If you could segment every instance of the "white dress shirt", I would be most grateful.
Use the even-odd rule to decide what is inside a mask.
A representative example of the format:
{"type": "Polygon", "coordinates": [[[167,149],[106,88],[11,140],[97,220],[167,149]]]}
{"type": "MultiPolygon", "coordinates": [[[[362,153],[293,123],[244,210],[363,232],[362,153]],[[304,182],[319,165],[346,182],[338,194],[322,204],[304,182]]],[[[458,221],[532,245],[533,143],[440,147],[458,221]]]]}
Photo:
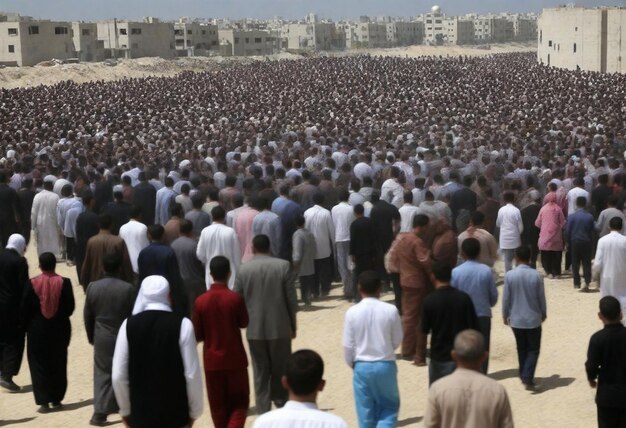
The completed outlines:
{"type": "Polygon", "coordinates": [[[401,221],[400,232],[410,232],[413,228],[413,218],[416,214],[419,208],[409,203],[405,203],[402,207],[399,208],[399,212],[401,217],[401,221]]]}
{"type": "Polygon", "coordinates": [[[500,228],[499,243],[501,249],[515,249],[521,246],[521,234],[523,230],[523,224],[520,210],[510,203],[507,204],[499,209],[496,224],[496,226],[500,228]]]}
{"type": "Polygon", "coordinates": [[[326,412],[320,411],[315,403],[308,403],[293,401],[288,401],[283,408],[266,413],[258,417],[254,423],[253,428],[347,428],[348,424],[344,420],[337,416],[326,412]]]}
{"type": "Polygon", "coordinates": [[[323,259],[331,256],[334,245],[335,234],[334,225],[332,220],[330,211],[318,205],[314,205],[314,206],[306,210],[304,214],[305,220],[305,227],[315,236],[316,244],[316,252],[315,259],[323,259]]]}
{"type": "Polygon", "coordinates": [[[353,207],[344,201],[333,207],[331,211],[331,214],[335,230],[335,242],[345,242],[350,240],[350,225],[355,219],[353,207]]]}
{"type": "Polygon", "coordinates": [[[395,361],[395,349],[402,343],[403,334],[400,316],[396,307],[390,304],[383,302],[376,298],[365,298],[359,303],[351,307],[347,312],[345,317],[343,337],[344,354],[346,362],[352,368],[355,362],[395,361]]]}
{"type": "Polygon", "coordinates": [[[589,204],[590,200],[589,192],[582,188],[578,187],[574,187],[567,193],[566,197],[568,205],[568,217],[572,215],[576,212],[577,208],[576,201],[578,197],[585,197],[587,201],[587,204],[589,204]]]}
{"type": "MultiPolygon", "coordinates": [[[[197,352],[197,345],[193,325],[189,319],[183,318],[180,331],[179,344],[184,370],[190,419],[197,419],[201,416],[203,408],[202,371],[197,352]]],[[[115,350],[113,358],[112,377],[112,383],[121,416],[125,417],[131,415],[131,406],[128,368],[129,362],[129,350],[126,327],[127,321],[126,319],[120,327],[116,342],[115,350]]],[[[146,306],[144,310],[155,310],[171,312],[171,307],[160,303],[151,303],[146,306]]]]}
{"type": "Polygon", "coordinates": [[[201,262],[205,265],[205,279],[208,290],[214,281],[211,276],[209,267],[211,259],[216,256],[224,256],[230,261],[231,275],[227,286],[232,290],[234,286],[237,271],[241,263],[241,255],[239,241],[234,230],[232,228],[220,223],[214,223],[203,229],[197,246],[196,255],[201,262]]]}
{"type": "Polygon", "coordinates": [[[129,222],[121,226],[119,232],[119,237],[123,239],[127,247],[132,266],[134,272],[138,274],[138,256],[142,249],[148,246],[149,242],[147,234],[147,226],[142,223],[132,219],[129,222]]]}
{"type": "Polygon", "coordinates": [[[403,205],[403,200],[404,189],[400,183],[394,178],[390,178],[385,181],[382,185],[381,190],[381,194],[380,199],[394,205],[399,208],[403,205]]]}

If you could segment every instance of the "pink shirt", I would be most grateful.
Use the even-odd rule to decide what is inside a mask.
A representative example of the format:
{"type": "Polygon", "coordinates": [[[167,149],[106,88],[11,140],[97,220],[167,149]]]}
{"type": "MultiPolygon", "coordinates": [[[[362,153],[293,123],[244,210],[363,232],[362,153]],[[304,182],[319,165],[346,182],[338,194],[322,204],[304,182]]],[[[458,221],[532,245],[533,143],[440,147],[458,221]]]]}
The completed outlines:
{"type": "Polygon", "coordinates": [[[566,223],[566,221],[562,209],[554,202],[549,202],[542,207],[535,222],[535,224],[540,230],[538,245],[539,250],[544,251],[563,251],[563,245],[562,230],[566,223]]]}
{"type": "Polygon", "coordinates": [[[233,227],[235,231],[239,241],[241,253],[241,262],[243,263],[249,260],[253,257],[252,244],[253,234],[252,227],[254,219],[259,212],[255,209],[244,205],[235,219],[233,227]]]}

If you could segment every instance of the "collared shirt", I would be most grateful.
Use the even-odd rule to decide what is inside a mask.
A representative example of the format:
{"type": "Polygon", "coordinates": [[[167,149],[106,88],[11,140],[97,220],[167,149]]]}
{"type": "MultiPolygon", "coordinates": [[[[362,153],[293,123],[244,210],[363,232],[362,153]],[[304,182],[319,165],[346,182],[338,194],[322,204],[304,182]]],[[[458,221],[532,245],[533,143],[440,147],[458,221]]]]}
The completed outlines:
{"type": "Polygon", "coordinates": [[[591,245],[593,240],[593,236],[595,228],[595,224],[593,216],[584,209],[580,208],[574,213],[568,216],[566,228],[568,240],[570,242],[587,242],[591,245]]]}
{"type": "Polygon", "coordinates": [[[499,210],[496,222],[496,226],[500,228],[499,240],[501,249],[515,249],[521,246],[521,234],[523,230],[523,223],[520,210],[512,204],[508,203],[499,210]]]}
{"type": "Polygon", "coordinates": [[[344,201],[332,208],[331,213],[332,218],[335,230],[335,242],[346,242],[350,240],[350,226],[355,218],[353,207],[344,201]]]}
{"type": "Polygon", "coordinates": [[[453,269],[451,284],[452,286],[465,292],[469,295],[473,302],[477,317],[492,317],[491,308],[497,303],[498,293],[491,269],[486,265],[473,260],[467,260],[462,264],[453,269]]]}
{"type": "Polygon", "coordinates": [[[514,425],[510,403],[505,388],[497,382],[478,372],[458,367],[452,374],[437,381],[430,387],[424,426],[428,428],[513,428],[514,425]]]}
{"type": "Polygon", "coordinates": [[[405,203],[402,207],[399,208],[399,211],[401,218],[400,232],[410,232],[413,228],[413,219],[416,214],[419,208],[409,203],[405,203]]]}
{"type": "Polygon", "coordinates": [[[274,212],[268,210],[264,210],[255,216],[252,225],[252,233],[253,237],[262,234],[267,235],[270,240],[271,252],[273,256],[278,257],[280,253],[282,234],[282,227],[280,217],[274,212]]]}
{"type": "Polygon", "coordinates": [[[319,410],[315,403],[307,403],[292,401],[288,401],[283,408],[266,413],[258,417],[254,423],[253,428],[348,428],[348,424],[342,419],[337,416],[319,410]]]}
{"type": "Polygon", "coordinates": [[[400,283],[402,287],[417,288],[424,288],[430,286],[430,281],[429,272],[431,263],[430,252],[421,238],[410,232],[409,233],[398,235],[389,256],[392,265],[396,267],[400,273],[400,283]]]}
{"type": "Polygon", "coordinates": [[[397,308],[376,298],[364,298],[361,302],[348,309],[345,317],[343,337],[344,354],[346,363],[351,367],[358,361],[364,362],[395,361],[395,350],[401,343],[403,336],[401,321],[397,308]]]}
{"type": "Polygon", "coordinates": [[[126,245],[134,273],[138,273],[138,257],[141,250],[148,246],[149,242],[147,234],[147,227],[142,223],[132,219],[120,228],[119,237],[123,239],[126,245]]]}
{"type": "Polygon", "coordinates": [[[493,267],[498,258],[498,244],[494,236],[487,231],[481,228],[477,228],[472,225],[458,236],[458,248],[460,249],[463,243],[466,239],[471,237],[477,239],[480,244],[480,252],[477,261],[491,267],[493,267]]]}
{"type": "Polygon", "coordinates": [[[547,315],[544,282],[542,276],[534,269],[526,265],[520,265],[506,273],[504,283],[502,307],[503,316],[508,319],[511,327],[523,329],[533,329],[541,326],[543,320],[547,315]]]}
{"type": "Polygon", "coordinates": [[[334,246],[335,234],[334,225],[332,220],[330,211],[318,205],[314,205],[314,206],[306,210],[304,214],[305,220],[305,227],[314,234],[316,241],[316,252],[315,259],[321,259],[329,257],[332,253],[332,249],[334,246]]]}
{"type": "Polygon", "coordinates": [[[309,276],[315,273],[314,261],[315,255],[315,238],[313,234],[305,228],[301,228],[296,231],[293,236],[292,241],[293,252],[292,253],[292,259],[294,263],[299,263],[299,267],[298,276],[309,276]]]}
{"type": "MultiPolygon", "coordinates": [[[[201,416],[203,407],[202,371],[197,352],[197,345],[192,322],[188,318],[183,318],[180,329],[179,346],[183,363],[189,409],[189,417],[195,420],[201,416]]],[[[121,416],[129,416],[131,412],[129,370],[129,348],[126,325],[128,320],[124,320],[119,330],[113,358],[112,377],[112,382],[121,416]]],[[[171,307],[158,303],[151,303],[146,306],[145,310],[150,310],[171,312],[171,307]]]]}

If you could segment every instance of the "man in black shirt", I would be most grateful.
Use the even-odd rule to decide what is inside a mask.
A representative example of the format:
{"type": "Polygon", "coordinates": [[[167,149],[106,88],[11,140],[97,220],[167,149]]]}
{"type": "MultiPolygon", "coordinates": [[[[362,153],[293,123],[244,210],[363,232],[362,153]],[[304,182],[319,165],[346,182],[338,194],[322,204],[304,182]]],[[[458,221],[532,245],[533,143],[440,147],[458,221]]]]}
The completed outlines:
{"type": "MultiPolygon", "coordinates": [[[[393,241],[400,229],[401,216],[397,207],[381,199],[380,192],[374,191],[371,197],[371,201],[373,205],[370,216],[376,230],[377,244],[376,269],[382,281],[388,285],[389,278],[384,266],[384,256],[390,248],[393,241]]],[[[400,301],[400,295],[401,291],[400,287],[395,287],[394,292],[396,297],[396,301],[400,301]]]]}
{"type": "MultiPolygon", "coordinates": [[[[375,266],[377,254],[377,235],[375,226],[372,220],[364,216],[364,208],[362,204],[358,204],[353,207],[355,219],[350,226],[350,247],[349,252],[351,260],[354,265],[353,278],[354,283],[353,290],[358,290],[357,283],[359,275],[366,270],[370,270],[375,266]]],[[[359,293],[355,293],[355,296],[348,297],[355,297],[359,302],[360,298],[359,293]]]]}
{"type": "Polygon", "coordinates": [[[434,262],[432,268],[436,289],[424,299],[422,315],[422,330],[424,334],[431,334],[431,355],[429,367],[429,384],[455,371],[455,364],[451,357],[455,336],[462,331],[468,329],[478,330],[478,324],[474,306],[469,295],[451,286],[451,266],[440,262],[434,262]]]}
{"type": "Polygon", "coordinates": [[[596,400],[599,428],[621,428],[626,427],[626,328],[621,323],[623,317],[619,300],[612,296],[605,296],[599,302],[600,311],[598,315],[605,327],[593,335],[590,340],[588,350],[587,359],[585,366],[589,383],[592,388],[597,388],[596,400]]]}

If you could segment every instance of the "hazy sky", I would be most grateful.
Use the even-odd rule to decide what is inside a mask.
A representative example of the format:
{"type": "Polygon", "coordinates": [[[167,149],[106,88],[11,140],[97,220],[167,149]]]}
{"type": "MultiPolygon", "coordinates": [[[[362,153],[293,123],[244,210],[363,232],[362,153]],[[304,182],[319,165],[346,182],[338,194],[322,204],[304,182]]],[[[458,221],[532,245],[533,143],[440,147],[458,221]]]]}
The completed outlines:
{"type": "MultiPolygon", "coordinates": [[[[23,15],[61,20],[94,20],[112,18],[140,19],[144,16],[153,16],[165,19],[171,19],[182,16],[209,18],[220,17],[240,18],[244,17],[259,18],[268,18],[279,16],[290,19],[303,17],[308,12],[315,12],[322,18],[356,18],[360,15],[372,15],[411,16],[428,11],[433,3],[419,0],[255,0],[0,0],[0,10],[19,13],[23,15]]],[[[480,0],[476,1],[458,0],[441,0],[439,4],[445,13],[453,15],[474,12],[480,13],[509,11],[514,12],[524,12],[539,11],[544,7],[552,7],[569,2],[566,0],[480,0]]],[[[626,0],[583,0],[575,3],[586,6],[617,5],[626,6],[626,0]]]]}

